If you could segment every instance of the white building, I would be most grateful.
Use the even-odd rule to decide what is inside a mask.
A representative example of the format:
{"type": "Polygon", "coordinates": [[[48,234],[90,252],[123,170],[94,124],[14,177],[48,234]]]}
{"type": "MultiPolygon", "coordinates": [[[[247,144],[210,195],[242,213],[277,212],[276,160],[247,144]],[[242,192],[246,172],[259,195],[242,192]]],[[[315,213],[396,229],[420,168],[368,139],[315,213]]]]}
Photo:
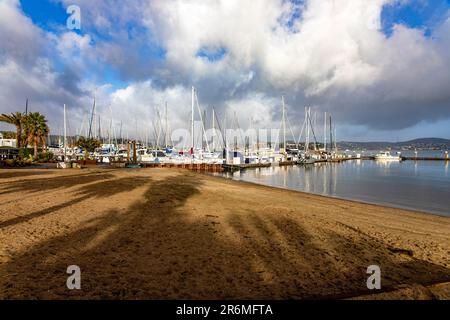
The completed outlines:
{"type": "Polygon", "coordinates": [[[16,148],[17,146],[17,140],[15,139],[0,139],[0,147],[11,147],[16,148]]]}
{"type": "Polygon", "coordinates": [[[9,147],[16,148],[17,146],[17,140],[15,139],[3,139],[3,135],[1,133],[0,135],[0,147],[9,147]]]}

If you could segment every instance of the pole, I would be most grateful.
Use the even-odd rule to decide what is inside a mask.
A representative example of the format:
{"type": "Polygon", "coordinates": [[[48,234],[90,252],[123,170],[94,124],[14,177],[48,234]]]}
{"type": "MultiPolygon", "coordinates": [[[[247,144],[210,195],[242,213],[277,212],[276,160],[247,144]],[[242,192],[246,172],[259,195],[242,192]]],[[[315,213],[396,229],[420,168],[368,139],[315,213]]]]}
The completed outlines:
{"type": "Polygon", "coordinates": [[[212,114],[212,127],[213,131],[212,140],[212,149],[214,153],[215,151],[215,133],[216,135],[215,128],[215,110],[213,107],[212,114]]]}
{"type": "Polygon", "coordinates": [[[203,113],[203,117],[202,121],[203,125],[202,130],[203,128],[202,143],[202,149],[204,150],[206,149],[207,141],[205,130],[206,126],[206,109],[204,109],[203,113]]]}
{"type": "Polygon", "coordinates": [[[317,140],[315,136],[314,129],[315,127],[316,129],[317,123],[317,113],[315,110],[314,115],[314,119],[312,127],[312,131],[314,136],[314,150],[317,151],[317,140]]]}
{"type": "Polygon", "coordinates": [[[111,148],[112,136],[112,126],[113,122],[112,113],[111,105],[109,106],[111,115],[110,123],[109,134],[108,133],[109,139],[109,148],[111,148]]]}
{"type": "Polygon", "coordinates": [[[103,143],[101,133],[101,122],[100,113],[98,116],[98,136],[99,140],[103,143]]]}
{"type": "Polygon", "coordinates": [[[123,122],[121,121],[120,127],[119,138],[121,142],[121,144],[123,144],[122,135],[122,130],[123,122]]]}
{"type": "Polygon", "coordinates": [[[330,113],[329,117],[329,121],[330,143],[330,150],[332,153],[333,146],[333,142],[332,125],[332,116],[330,113]]]}
{"type": "Polygon", "coordinates": [[[336,127],[334,130],[334,142],[335,152],[337,155],[337,138],[336,138],[337,136],[336,131],[336,127]]]}
{"type": "Polygon", "coordinates": [[[66,152],[67,140],[66,136],[67,137],[66,118],[66,106],[64,103],[64,161],[66,161],[66,152]]]}
{"type": "Polygon", "coordinates": [[[192,94],[191,115],[191,154],[194,155],[194,150],[195,146],[194,145],[195,141],[194,136],[194,101],[195,93],[195,89],[192,85],[192,94]]]}
{"type": "Polygon", "coordinates": [[[168,111],[167,102],[166,100],[165,107],[165,144],[166,150],[168,147],[168,111]]]}
{"type": "Polygon", "coordinates": [[[95,121],[95,112],[96,104],[95,93],[94,95],[94,99],[92,111],[91,116],[89,127],[88,138],[91,138],[93,126],[93,124],[95,121]]]}
{"type": "Polygon", "coordinates": [[[327,122],[327,112],[325,112],[324,115],[324,150],[326,153],[327,149],[327,136],[326,132],[327,122]]]}
{"type": "Polygon", "coordinates": [[[283,153],[286,154],[286,129],[285,112],[285,105],[284,96],[282,96],[282,116],[283,134],[283,153]]]}
{"type": "Polygon", "coordinates": [[[308,153],[309,151],[309,114],[308,109],[309,108],[305,107],[305,111],[306,127],[305,144],[305,153],[308,153]]]}

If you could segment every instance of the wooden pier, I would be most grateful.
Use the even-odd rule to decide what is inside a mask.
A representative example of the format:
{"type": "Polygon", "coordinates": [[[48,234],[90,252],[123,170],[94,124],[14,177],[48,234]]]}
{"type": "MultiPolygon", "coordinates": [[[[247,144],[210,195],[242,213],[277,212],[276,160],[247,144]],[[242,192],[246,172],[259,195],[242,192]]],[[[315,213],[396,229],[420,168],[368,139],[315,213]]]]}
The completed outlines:
{"type": "Polygon", "coordinates": [[[162,163],[140,163],[139,165],[143,168],[170,168],[185,169],[193,171],[212,172],[223,172],[224,170],[223,165],[221,164],[194,164],[196,163],[184,164],[162,163]]]}
{"type": "Polygon", "coordinates": [[[298,163],[295,161],[280,161],[279,164],[279,166],[286,166],[295,165],[298,163]]]}
{"type": "Polygon", "coordinates": [[[257,163],[255,164],[238,164],[240,165],[234,164],[225,164],[221,165],[225,171],[231,171],[229,172],[239,171],[244,169],[257,168],[270,167],[271,165],[271,163],[257,163]]]}

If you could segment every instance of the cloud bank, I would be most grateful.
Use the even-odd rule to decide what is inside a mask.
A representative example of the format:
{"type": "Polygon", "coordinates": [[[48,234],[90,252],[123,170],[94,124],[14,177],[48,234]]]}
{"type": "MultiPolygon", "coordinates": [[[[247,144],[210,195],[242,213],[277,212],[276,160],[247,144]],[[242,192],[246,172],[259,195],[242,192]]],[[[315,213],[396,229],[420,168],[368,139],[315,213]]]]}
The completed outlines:
{"type": "Polygon", "coordinates": [[[156,107],[168,102],[172,126],[188,126],[191,86],[197,87],[200,103],[210,113],[212,106],[223,116],[236,111],[243,127],[253,123],[263,127],[275,126],[279,124],[281,95],[285,96],[292,125],[298,130],[302,123],[304,106],[311,105],[318,113],[319,121],[323,111],[331,112],[345,134],[364,128],[374,133],[416,128],[422,123],[450,121],[450,11],[442,13],[444,17],[431,33],[399,23],[394,25],[389,35],[383,32],[382,15],[385,8],[410,5],[408,0],[312,0],[300,1],[264,0],[240,1],[236,0],[186,1],[171,0],[101,1],[60,1],[65,7],[76,3],[82,10],[82,30],[77,34],[66,29],[44,30],[27,18],[17,0],[0,0],[0,28],[5,31],[0,36],[0,80],[0,96],[3,111],[13,111],[24,104],[25,98],[29,97],[36,108],[48,114],[55,127],[61,126],[61,105],[69,104],[74,128],[79,127],[83,117],[89,110],[95,90],[99,101],[99,109],[105,119],[113,118],[122,120],[127,131],[141,136],[154,129],[145,128],[154,121],[156,107]]]}

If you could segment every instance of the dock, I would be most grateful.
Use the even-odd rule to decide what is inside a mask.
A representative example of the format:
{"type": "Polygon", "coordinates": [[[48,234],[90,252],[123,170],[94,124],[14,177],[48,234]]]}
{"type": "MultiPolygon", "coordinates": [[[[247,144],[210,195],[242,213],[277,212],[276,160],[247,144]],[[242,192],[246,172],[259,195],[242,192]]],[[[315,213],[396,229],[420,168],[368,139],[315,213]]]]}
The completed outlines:
{"type": "Polygon", "coordinates": [[[448,161],[450,160],[449,158],[431,157],[401,157],[402,160],[422,161],[448,161]]]}
{"type": "Polygon", "coordinates": [[[206,172],[222,172],[225,170],[222,164],[197,164],[193,163],[187,164],[162,163],[147,163],[143,162],[139,163],[125,162],[111,162],[111,166],[118,168],[169,168],[184,169],[193,171],[206,172]]]}
{"type": "MultiPolygon", "coordinates": [[[[117,168],[172,168],[183,169],[200,172],[233,172],[247,169],[260,168],[265,168],[273,166],[289,166],[302,165],[294,161],[283,161],[275,163],[230,164],[218,164],[196,163],[157,163],[149,163],[143,162],[137,163],[125,161],[111,161],[110,165],[117,168]]],[[[353,157],[347,157],[328,159],[316,159],[313,163],[339,163],[351,160],[375,160],[375,156],[363,156],[359,158],[353,157]]],[[[401,161],[449,161],[449,158],[437,157],[406,157],[402,156],[401,161]]],[[[77,161],[78,167],[85,167],[88,165],[96,165],[95,160],[88,164],[88,161],[77,161]]]]}
{"type": "Polygon", "coordinates": [[[223,167],[224,171],[227,171],[232,172],[241,170],[245,169],[256,168],[270,167],[271,165],[271,163],[256,163],[254,164],[226,164],[220,165],[223,167]]]}
{"type": "Polygon", "coordinates": [[[213,164],[195,163],[183,164],[163,163],[140,163],[141,168],[170,168],[185,169],[193,171],[212,172],[223,172],[224,170],[223,165],[221,164],[213,164]]]}
{"type": "Polygon", "coordinates": [[[279,164],[279,166],[284,166],[295,165],[298,163],[295,161],[280,161],[279,164]]]}

